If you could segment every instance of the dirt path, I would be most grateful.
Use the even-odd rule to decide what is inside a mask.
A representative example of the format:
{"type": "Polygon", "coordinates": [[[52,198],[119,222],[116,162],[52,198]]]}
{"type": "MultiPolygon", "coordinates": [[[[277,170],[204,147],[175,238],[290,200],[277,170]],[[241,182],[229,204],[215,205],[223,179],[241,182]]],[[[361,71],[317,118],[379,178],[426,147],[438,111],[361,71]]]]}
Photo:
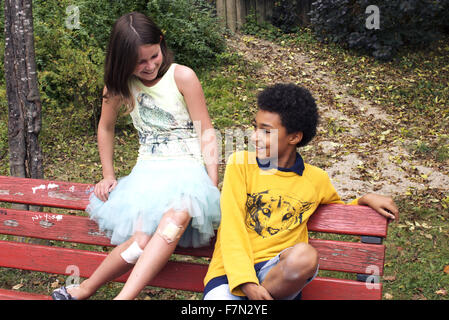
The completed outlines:
{"type": "Polygon", "coordinates": [[[307,56],[298,48],[281,46],[249,36],[237,36],[228,40],[229,46],[248,60],[260,66],[256,77],[265,84],[293,82],[309,89],[316,99],[320,110],[321,120],[317,138],[301,152],[308,161],[326,169],[340,195],[346,200],[370,192],[393,195],[405,194],[431,188],[440,190],[445,193],[449,192],[449,177],[447,172],[428,167],[410,154],[404,146],[404,141],[391,141],[390,137],[395,129],[396,119],[368,101],[355,97],[327,71],[307,56]]]}

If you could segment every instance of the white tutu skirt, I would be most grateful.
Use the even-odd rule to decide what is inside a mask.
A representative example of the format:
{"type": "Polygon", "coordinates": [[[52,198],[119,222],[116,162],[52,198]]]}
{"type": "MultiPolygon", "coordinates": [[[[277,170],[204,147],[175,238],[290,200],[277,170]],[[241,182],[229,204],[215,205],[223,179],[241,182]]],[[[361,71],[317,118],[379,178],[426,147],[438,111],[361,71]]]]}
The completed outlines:
{"type": "Polygon", "coordinates": [[[172,160],[139,160],[129,175],[119,179],[117,185],[110,194],[106,202],[101,201],[92,193],[89,204],[86,209],[92,219],[99,225],[99,229],[111,239],[111,243],[117,245],[122,243],[128,239],[138,230],[150,235],[154,234],[163,215],[171,209],[178,210],[187,210],[191,217],[191,221],[182,236],[178,244],[183,247],[199,247],[208,245],[211,239],[215,235],[214,229],[218,227],[220,219],[220,192],[212,183],[203,165],[194,160],[186,159],[172,160]]]}

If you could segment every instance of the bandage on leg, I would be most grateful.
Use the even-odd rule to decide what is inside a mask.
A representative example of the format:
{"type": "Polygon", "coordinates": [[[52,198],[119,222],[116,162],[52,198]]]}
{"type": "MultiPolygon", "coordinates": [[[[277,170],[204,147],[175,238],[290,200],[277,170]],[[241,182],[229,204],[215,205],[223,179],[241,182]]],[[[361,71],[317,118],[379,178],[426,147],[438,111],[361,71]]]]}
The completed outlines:
{"type": "Polygon", "coordinates": [[[136,241],[134,241],[128,248],[121,253],[121,257],[128,263],[131,264],[135,264],[140,256],[143,252],[143,250],[141,249],[136,241]]]}
{"type": "Polygon", "coordinates": [[[158,233],[162,238],[166,240],[168,244],[169,244],[180,238],[183,232],[183,227],[176,224],[176,222],[172,220],[169,220],[164,227],[159,230],[158,233]]]}

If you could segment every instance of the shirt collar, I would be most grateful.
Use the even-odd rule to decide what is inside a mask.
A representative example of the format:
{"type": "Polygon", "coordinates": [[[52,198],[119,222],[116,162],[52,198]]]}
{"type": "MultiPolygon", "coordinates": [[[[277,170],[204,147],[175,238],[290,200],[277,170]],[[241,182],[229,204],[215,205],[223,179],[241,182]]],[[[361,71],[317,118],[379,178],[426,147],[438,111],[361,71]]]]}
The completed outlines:
{"type": "MultiPolygon", "coordinates": [[[[301,156],[297,151],[296,154],[296,159],[294,165],[289,168],[277,167],[277,170],[285,172],[294,172],[300,176],[302,176],[304,169],[305,169],[304,162],[301,156]]],[[[271,165],[271,160],[268,160],[266,164],[264,160],[262,164],[256,156],[257,163],[260,169],[264,170],[271,169],[270,163],[271,165]]]]}

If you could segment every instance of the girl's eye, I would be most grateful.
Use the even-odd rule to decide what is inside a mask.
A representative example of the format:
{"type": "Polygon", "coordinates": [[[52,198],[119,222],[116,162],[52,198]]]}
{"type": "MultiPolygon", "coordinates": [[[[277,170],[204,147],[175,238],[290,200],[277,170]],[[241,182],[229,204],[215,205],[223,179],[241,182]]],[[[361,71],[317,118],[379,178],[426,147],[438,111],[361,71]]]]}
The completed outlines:
{"type": "Polygon", "coordinates": [[[152,56],[152,59],[156,59],[159,55],[159,51],[158,53],[152,56]]]}

